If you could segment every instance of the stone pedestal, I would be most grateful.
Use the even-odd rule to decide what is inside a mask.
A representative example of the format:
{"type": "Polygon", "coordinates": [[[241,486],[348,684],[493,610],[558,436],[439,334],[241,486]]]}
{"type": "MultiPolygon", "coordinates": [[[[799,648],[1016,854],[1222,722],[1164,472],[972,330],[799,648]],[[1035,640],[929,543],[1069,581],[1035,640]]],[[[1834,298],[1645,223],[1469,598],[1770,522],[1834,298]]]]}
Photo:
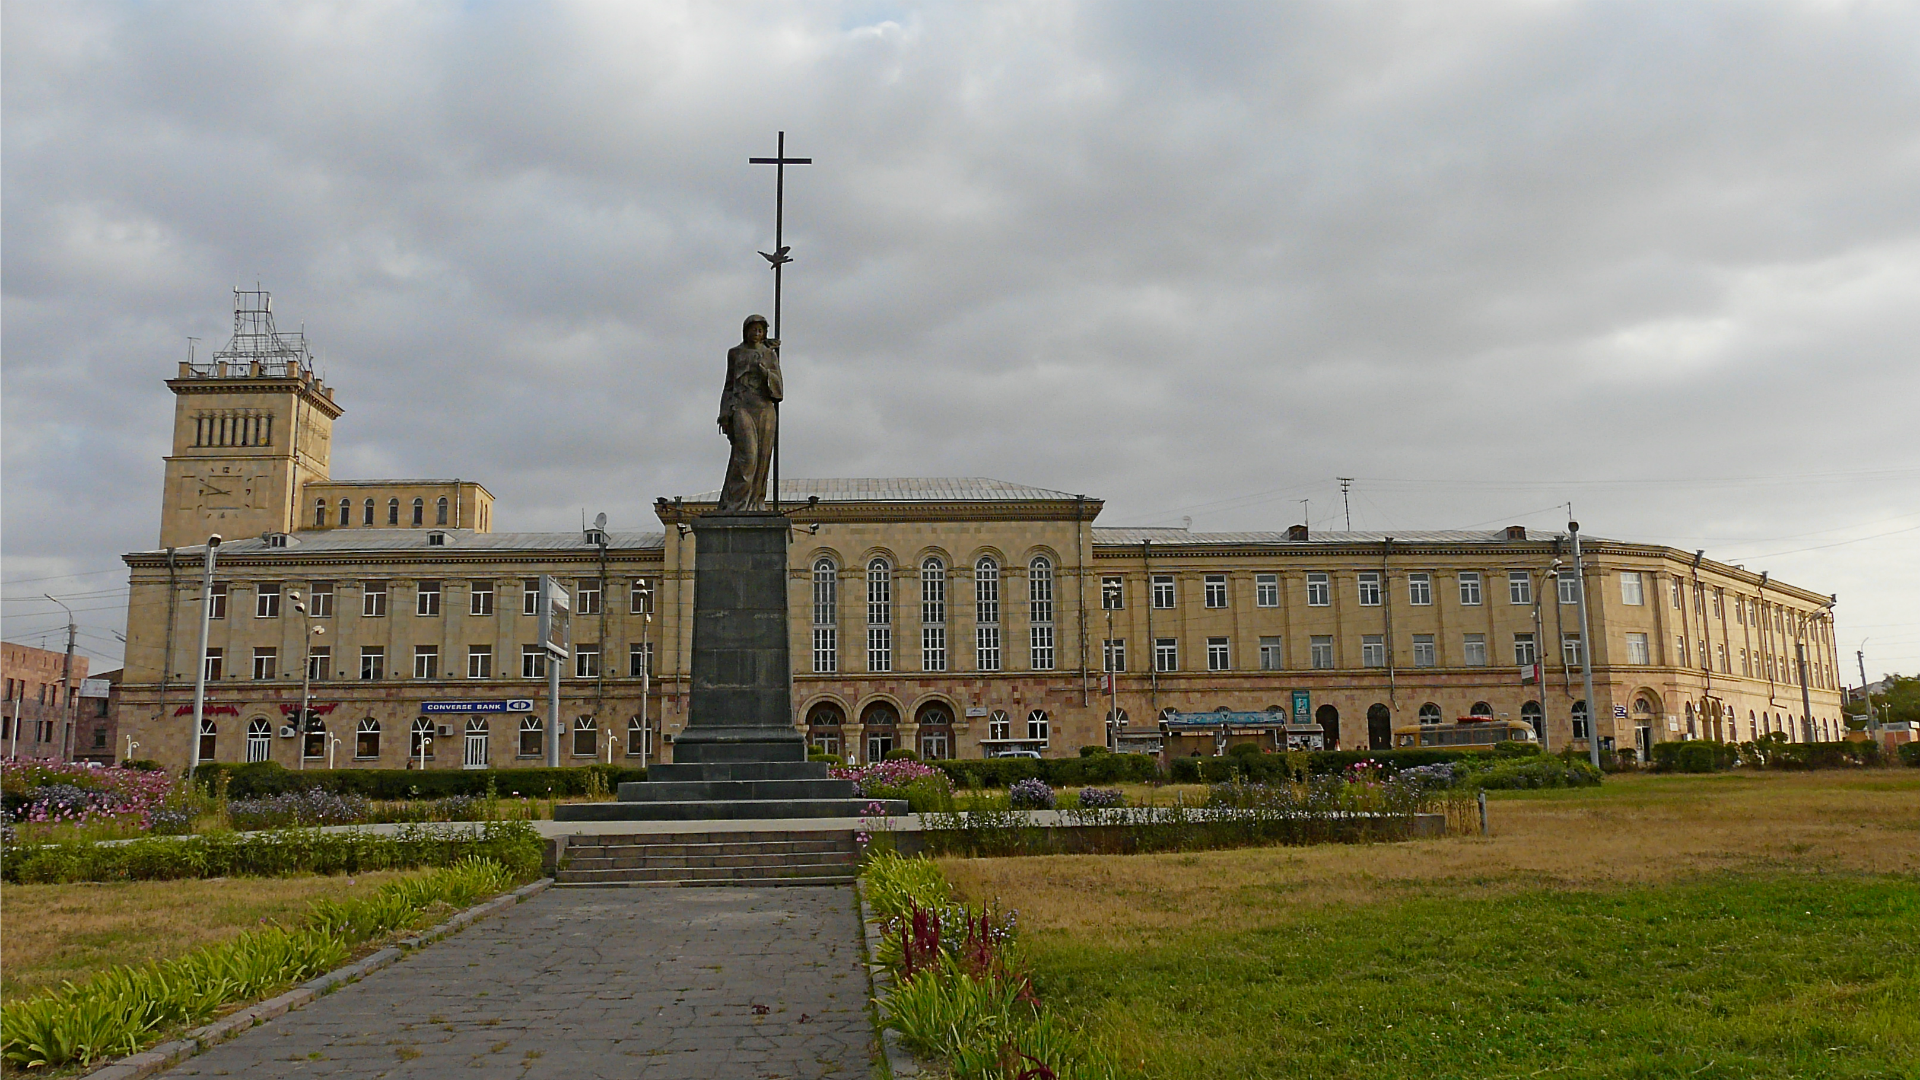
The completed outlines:
{"type": "MultiPolygon", "coordinates": [[[[696,541],[694,608],[689,721],[674,741],[674,763],[651,766],[647,782],[620,784],[616,803],[568,804],[555,808],[557,821],[735,819],[864,816],[870,801],[854,798],[852,781],[829,778],[826,764],[808,762],[804,736],[794,727],[787,602],[788,521],[782,514],[764,513],[706,514],[692,523],[696,541]]],[[[905,814],[904,802],[884,802],[882,813],[905,814]]]]}

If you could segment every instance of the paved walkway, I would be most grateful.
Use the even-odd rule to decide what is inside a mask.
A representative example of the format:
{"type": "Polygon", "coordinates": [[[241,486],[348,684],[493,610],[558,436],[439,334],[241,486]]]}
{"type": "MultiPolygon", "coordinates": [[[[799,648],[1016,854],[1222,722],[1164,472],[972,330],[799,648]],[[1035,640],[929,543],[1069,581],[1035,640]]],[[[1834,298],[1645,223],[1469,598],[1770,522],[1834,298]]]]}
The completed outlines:
{"type": "Polygon", "coordinates": [[[355,983],[185,1062],[166,1076],[542,1078],[851,1078],[868,1076],[872,1035],[856,905],[850,886],[774,889],[553,888],[355,983]]]}

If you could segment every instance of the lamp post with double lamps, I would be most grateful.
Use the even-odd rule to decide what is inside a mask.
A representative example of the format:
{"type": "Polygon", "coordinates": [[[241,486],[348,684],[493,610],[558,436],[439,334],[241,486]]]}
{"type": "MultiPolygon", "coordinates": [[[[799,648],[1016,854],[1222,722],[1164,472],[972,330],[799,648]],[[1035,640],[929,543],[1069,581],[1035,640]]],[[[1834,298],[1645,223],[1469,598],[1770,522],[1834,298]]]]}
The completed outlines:
{"type": "Polygon", "coordinates": [[[201,621],[198,652],[196,656],[196,673],[189,744],[189,758],[188,777],[192,778],[200,763],[199,754],[200,738],[204,715],[208,663],[207,656],[210,627],[213,578],[218,548],[222,542],[221,534],[211,534],[206,543],[203,564],[203,576],[201,600],[201,621]]]}
{"type": "MultiPolygon", "coordinates": [[[[289,590],[289,599],[294,610],[302,615],[304,627],[303,635],[302,682],[301,700],[296,721],[296,750],[298,754],[298,768],[304,771],[305,749],[305,739],[310,716],[312,669],[312,643],[314,637],[325,633],[325,627],[317,627],[312,624],[312,615],[302,594],[296,590],[289,590]]],[[[329,769],[333,767],[329,750],[329,769]]]]}
{"type": "Polygon", "coordinates": [[[1541,605],[1546,585],[1551,581],[1557,589],[1558,574],[1563,561],[1556,557],[1542,573],[1533,597],[1534,651],[1533,673],[1536,691],[1539,695],[1541,711],[1540,743],[1543,752],[1549,749],[1549,727],[1548,716],[1545,706],[1548,699],[1545,683],[1545,649],[1541,605]]]}
{"type": "Polygon", "coordinates": [[[1102,604],[1106,614],[1106,639],[1103,645],[1103,666],[1109,690],[1110,708],[1107,726],[1109,751],[1117,751],[1118,727],[1120,722],[1117,704],[1117,673],[1114,661],[1113,613],[1120,605],[1123,593],[1123,585],[1118,579],[1102,583],[1102,604]]]}

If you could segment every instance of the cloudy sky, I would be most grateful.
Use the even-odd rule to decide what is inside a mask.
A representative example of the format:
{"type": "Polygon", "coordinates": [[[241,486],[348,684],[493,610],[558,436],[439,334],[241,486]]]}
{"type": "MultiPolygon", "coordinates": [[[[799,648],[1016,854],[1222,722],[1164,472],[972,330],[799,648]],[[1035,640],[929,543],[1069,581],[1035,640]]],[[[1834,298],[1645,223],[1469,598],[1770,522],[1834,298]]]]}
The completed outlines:
{"type": "Polygon", "coordinates": [[[717,487],[726,446],[713,425],[723,355],[747,312],[770,308],[773,175],[744,159],[772,153],[776,129],[816,165],[789,171],[784,472],[790,476],[985,475],[1104,497],[1103,523],[1229,528],[1342,527],[1338,477],[1351,477],[1354,528],[1561,527],[1568,501],[1589,533],[1670,544],[1835,593],[1845,661],[1864,638],[1871,672],[1920,669],[1920,80],[1920,9],[1911,4],[959,4],[109,3],[8,1],[3,10],[4,625],[7,639],[58,646],[62,618],[38,593],[73,596],[89,654],[117,666],[127,551],[155,545],[172,404],[163,382],[197,336],[204,352],[225,343],[235,283],[270,288],[282,328],[304,326],[347,413],[335,428],[334,476],[479,478],[498,496],[497,529],[568,529],[601,510],[618,526],[650,526],[652,498],[717,487]]]}

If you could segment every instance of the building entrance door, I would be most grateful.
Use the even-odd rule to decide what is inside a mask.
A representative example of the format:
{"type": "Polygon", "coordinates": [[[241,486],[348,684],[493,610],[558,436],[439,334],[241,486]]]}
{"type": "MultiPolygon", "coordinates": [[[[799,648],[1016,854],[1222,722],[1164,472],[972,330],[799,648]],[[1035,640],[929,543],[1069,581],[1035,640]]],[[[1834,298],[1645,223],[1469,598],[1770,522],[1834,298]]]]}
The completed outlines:
{"type": "Polygon", "coordinates": [[[1367,717],[1369,748],[1373,750],[1387,750],[1391,748],[1392,734],[1391,712],[1386,705],[1377,703],[1369,708],[1367,717]]]}
{"type": "Polygon", "coordinates": [[[482,769],[488,767],[489,733],[484,719],[475,717],[468,720],[465,733],[463,767],[469,769],[482,769]]]}

